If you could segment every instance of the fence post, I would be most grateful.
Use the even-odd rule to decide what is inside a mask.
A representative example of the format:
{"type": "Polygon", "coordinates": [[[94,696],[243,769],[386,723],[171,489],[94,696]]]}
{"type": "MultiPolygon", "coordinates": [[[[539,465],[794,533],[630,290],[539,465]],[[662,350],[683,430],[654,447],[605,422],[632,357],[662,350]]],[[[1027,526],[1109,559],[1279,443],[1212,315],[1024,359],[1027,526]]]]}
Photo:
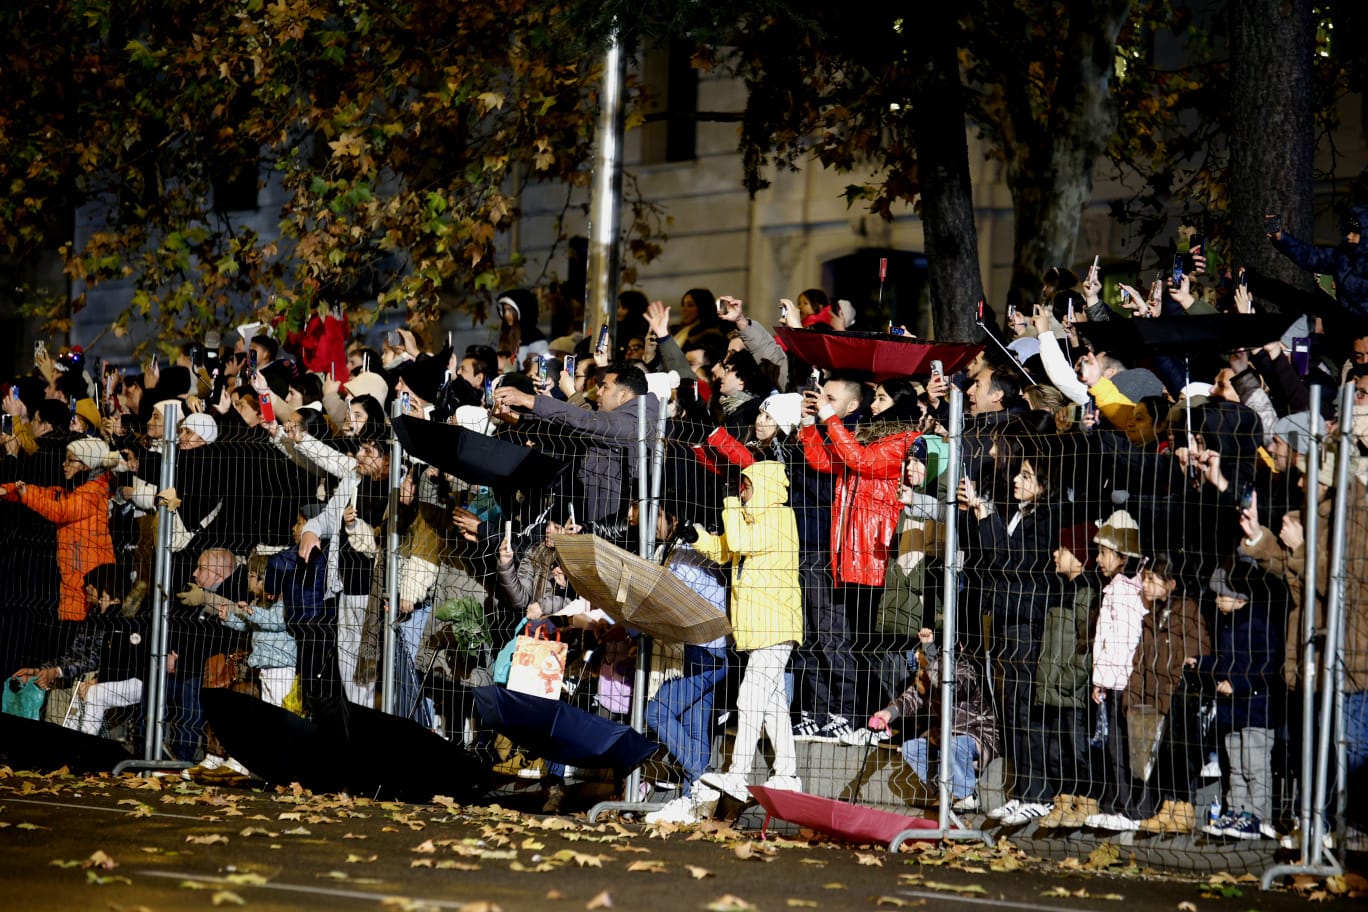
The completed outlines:
{"type": "MultiPolygon", "coordinates": [[[[1315,760],[1315,688],[1317,679],[1315,637],[1316,608],[1318,597],[1318,561],[1306,561],[1302,599],[1301,629],[1302,719],[1300,802],[1299,860],[1304,864],[1313,863],[1311,846],[1313,808],[1311,782],[1315,760]]],[[[1319,422],[1323,387],[1315,383],[1309,389],[1309,410],[1312,417],[1312,432],[1309,436],[1303,517],[1306,542],[1319,542],[1319,527],[1318,492],[1321,448],[1323,443],[1319,422]]],[[[1319,857],[1319,847],[1314,853],[1319,857]]]]}
{"type": "Polygon", "coordinates": [[[393,425],[402,417],[402,397],[396,397],[391,409],[391,428],[388,501],[386,518],[385,605],[383,615],[383,642],[381,710],[389,715],[395,712],[397,678],[396,671],[398,632],[395,627],[399,610],[399,593],[398,570],[400,491],[403,479],[403,450],[393,425]]]}
{"type": "MultiPolygon", "coordinates": [[[[172,562],[172,514],[165,502],[159,497],[157,503],[157,537],[154,557],[153,606],[148,682],[145,691],[148,696],[143,757],[147,762],[155,762],[161,760],[165,741],[167,673],[166,667],[169,639],[169,615],[172,562]]],[[[159,477],[159,492],[174,487],[176,478],[177,428],[179,421],[179,402],[173,401],[163,407],[162,456],[159,477]]]]}

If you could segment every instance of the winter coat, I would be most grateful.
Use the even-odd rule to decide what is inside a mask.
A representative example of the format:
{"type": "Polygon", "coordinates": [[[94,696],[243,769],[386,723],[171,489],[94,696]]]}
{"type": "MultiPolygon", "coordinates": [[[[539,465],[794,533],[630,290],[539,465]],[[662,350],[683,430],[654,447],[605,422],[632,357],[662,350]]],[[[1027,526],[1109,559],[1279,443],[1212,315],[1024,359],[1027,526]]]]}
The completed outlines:
{"type": "Polygon", "coordinates": [[[106,474],[90,480],[69,492],[57,487],[26,486],[22,495],[10,487],[11,496],[56,525],[56,555],[61,577],[57,618],[63,621],[80,621],[86,618],[84,575],[97,566],[116,562],[109,527],[109,508],[112,474],[106,474]]]}
{"type": "MultiPolygon", "coordinates": [[[[1281,237],[1273,240],[1274,246],[1300,267],[1308,272],[1333,275],[1339,303],[1352,315],[1368,318],[1368,233],[1361,233],[1359,244],[1353,246],[1346,240],[1333,247],[1311,245],[1283,230],[1281,237]]],[[[1351,210],[1362,223],[1368,223],[1368,206],[1357,206],[1351,210]]]]}
{"type": "MultiPolygon", "coordinates": [[[[991,701],[985,695],[978,669],[972,661],[960,654],[955,661],[954,712],[951,722],[953,734],[973,736],[980,750],[979,768],[984,769],[1001,751],[1001,740],[991,701]]],[[[922,651],[928,662],[927,668],[919,668],[913,679],[914,683],[884,709],[894,718],[912,715],[929,706],[938,714],[940,707],[940,654],[935,643],[924,645],[922,651]]]]}
{"type": "Polygon", "coordinates": [[[582,520],[597,520],[616,514],[623,506],[624,488],[636,475],[635,447],[638,439],[638,414],[645,409],[647,435],[655,435],[658,422],[659,401],[654,395],[636,396],[613,411],[590,411],[544,396],[537,396],[532,412],[536,417],[562,425],[576,432],[589,451],[577,459],[577,470],[584,492],[585,505],[582,520]]]}
{"type": "MultiPolygon", "coordinates": [[[[1368,497],[1368,491],[1355,479],[1351,479],[1351,503],[1357,505],[1347,512],[1347,612],[1344,643],[1340,652],[1345,663],[1346,690],[1352,694],[1368,690],[1368,610],[1363,609],[1368,603],[1368,515],[1362,507],[1368,497]]],[[[1307,552],[1306,543],[1294,551],[1288,551],[1269,528],[1263,527],[1259,538],[1241,542],[1241,551],[1256,560],[1267,573],[1284,578],[1290,591],[1292,603],[1286,627],[1285,659],[1282,666],[1284,680],[1290,688],[1301,684],[1301,615],[1307,552]]],[[[1330,567],[1333,497],[1324,497],[1318,505],[1318,540],[1315,545],[1317,575],[1316,630],[1323,630],[1326,622],[1325,608],[1330,576],[1330,567]]],[[[1300,510],[1287,514],[1300,520],[1300,510]]]]}
{"type": "MultiPolygon", "coordinates": [[[[832,476],[816,471],[807,463],[802,447],[796,439],[776,447],[771,447],[782,460],[786,468],[789,481],[789,504],[795,512],[800,544],[803,552],[825,555],[830,546],[831,505],[834,494],[832,476]]],[[[707,437],[707,443],[733,464],[743,468],[765,457],[752,450],[722,427],[718,427],[707,437]]]]}
{"type": "Polygon", "coordinates": [[[817,471],[837,476],[830,535],[833,572],[837,583],[883,586],[889,547],[902,507],[896,492],[909,448],[920,433],[904,425],[878,425],[862,428],[859,441],[837,415],[823,421],[826,439],[815,425],[802,427],[800,437],[806,458],[817,471]]]}
{"type": "Polygon", "coordinates": [[[1035,703],[1054,707],[1081,708],[1089,705],[1092,658],[1091,647],[1091,612],[1097,597],[1095,578],[1089,573],[1082,573],[1074,580],[1065,583],[1046,611],[1036,684],[1035,703]]]}
{"type": "Polygon", "coordinates": [[[1277,670],[1281,661],[1282,635],[1278,621],[1273,620],[1268,600],[1254,599],[1230,613],[1218,612],[1213,623],[1212,653],[1198,658],[1197,669],[1205,692],[1215,694],[1216,685],[1222,681],[1229,681],[1234,692],[1232,696],[1219,695],[1215,697],[1217,710],[1216,721],[1227,729],[1270,728],[1275,724],[1269,691],[1277,685],[1277,670]]]}
{"type": "Polygon", "coordinates": [[[1103,589],[1093,640],[1093,661],[1092,682],[1094,686],[1107,690],[1125,690],[1129,684],[1133,669],[1136,651],[1142,637],[1142,622],[1149,612],[1142,598],[1140,573],[1130,578],[1118,572],[1103,589]]]}
{"type": "Polygon", "coordinates": [[[883,591],[876,610],[875,631],[881,635],[915,639],[917,632],[923,627],[937,626],[936,612],[939,602],[939,585],[934,573],[940,566],[932,563],[943,554],[946,505],[942,495],[913,492],[911,504],[907,505],[899,518],[890,545],[883,591]]]}
{"type": "Polygon", "coordinates": [[[114,604],[105,612],[93,612],[79,624],[68,646],[53,665],[59,668],[65,680],[72,681],[93,671],[99,681],[105,682],[144,678],[149,668],[145,624],[141,617],[124,617],[121,605],[114,604]]]}
{"type": "Polygon", "coordinates": [[[803,611],[799,575],[799,556],[796,523],[792,509],[785,506],[787,479],[782,465],[775,462],[758,462],[743,470],[742,475],[752,483],[752,497],[746,505],[736,497],[725,498],[722,513],[723,533],[719,536],[700,530],[695,549],[708,559],[732,566],[731,621],[737,650],[748,651],[788,642],[799,643],[803,640],[803,611]]]}
{"type": "Polygon", "coordinates": [[[1174,594],[1166,603],[1158,605],[1143,618],[1141,639],[1130,680],[1123,699],[1126,707],[1155,706],[1161,714],[1168,715],[1173,696],[1184,675],[1186,660],[1211,653],[1211,641],[1196,600],[1174,594]]]}
{"type": "Polygon", "coordinates": [[[327,591],[327,544],[323,543],[305,561],[300,558],[297,549],[289,548],[271,556],[267,562],[265,586],[267,593],[280,599],[284,607],[284,620],[289,624],[323,622],[335,617],[336,606],[329,601],[327,591]]]}
{"type": "Polygon", "coordinates": [[[540,605],[543,616],[554,614],[561,610],[566,600],[566,589],[556,586],[552,580],[552,571],[559,561],[555,550],[540,542],[528,550],[518,562],[497,567],[497,590],[500,602],[505,607],[521,615],[531,603],[536,602],[540,605]]]}
{"type": "Polygon", "coordinates": [[[247,659],[250,668],[275,668],[294,667],[297,662],[297,642],[286,628],[284,601],[278,599],[269,605],[253,605],[251,614],[245,616],[231,610],[223,620],[224,626],[237,631],[247,631],[251,633],[251,649],[247,659]]]}
{"type": "Polygon", "coordinates": [[[994,508],[981,521],[972,510],[964,513],[976,554],[976,562],[987,590],[984,596],[984,609],[993,616],[995,630],[1005,631],[1015,627],[1030,627],[1038,636],[1044,625],[1046,610],[1056,585],[1052,554],[1059,540],[1058,511],[1052,504],[1042,503],[1022,515],[1014,530],[1009,531],[1010,519],[994,508]]]}

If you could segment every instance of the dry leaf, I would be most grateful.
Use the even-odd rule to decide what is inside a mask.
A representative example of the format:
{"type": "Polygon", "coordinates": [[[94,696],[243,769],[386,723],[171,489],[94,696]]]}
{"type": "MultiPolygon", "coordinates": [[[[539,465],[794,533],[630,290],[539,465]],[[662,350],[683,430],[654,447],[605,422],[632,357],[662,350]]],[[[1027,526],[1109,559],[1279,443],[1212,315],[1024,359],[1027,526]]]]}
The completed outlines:
{"type": "Polygon", "coordinates": [[[987,890],[983,886],[976,884],[963,885],[940,882],[928,881],[923,884],[926,888],[935,890],[951,892],[963,894],[987,894],[987,890]]]}
{"type": "Polygon", "coordinates": [[[344,863],[353,864],[368,864],[374,862],[378,859],[378,854],[373,854],[364,856],[356,854],[348,854],[344,863]]]}
{"type": "Polygon", "coordinates": [[[186,842],[191,844],[204,845],[227,844],[230,840],[227,836],[220,834],[211,834],[202,836],[190,835],[186,837],[186,842]]]}
{"type": "Polygon", "coordinates": [[[712,876],[716,876],[709,870],[702,867],[691,865],[685,865],[693,879],[703,879],[712,876]]]}
{"type": "Polygon", "coordinates": [[[215,892],[211,897],[213,906],[218,906],[230,904],[237,905],[245,905],[247,901],[234,892],[224,890],[215,892]]]}
{"type": "Polygon", "coordinates": [[[745,912],[756,909],[757,907],[741,898],[731,894],[726,894],[703,907],[710,912],[745,912]]]}
{"type": "Polygon", "coordinates": [[[509,869],[516,872],[531,873],[543,873],[555,870],[557,865],[546,862],[541,862],[530,865],[526,865],[519,861],[514,861],[509,865],[509,869]]]}
{"type": "Polygon", "coordinates": [[[913,907],[927,904],[925,899],[909,900],[894,896],[882,895],[874,899],[876,905],[884,906],[885,905],[899,907],[913,907]]]}
{"type": "Polygon", "coordinates": [[[613,901],[609,891],[604,890],[591,899],[586,905],[586,910],[605,909],[613,908],[613,901]]]}
{"type": "Polygon", "coordinates": [[[645,859],[631,862],[626,869],[627,872],[661,873],[665,873],[665,862],[653,859],[645,859]]]}
{"type": "Polygon", "coordinates": [[[1088,865],[1093,868],[1104,869],[1116,865],[1120,858],[1120,851],[1118,846],[1110,843],[1103,843],[1091,852],[1089,856],[1088,865]]]}
{"type": "Polygon", "coordinates": [[[1193,903],[1189,901],[1183,901],[1177,904],[1177,908],[1178,912],[1198,912],[1197,906],[1193,903]]]}
{"type": "Polygon", "coordinates": [[[565,899],[565,895],[559,891],[552,889],[546,894],[545,899],[549,901],[557,901],[565,899]]]}
{"type": "Polygon", "coordinates": [[[87,883],[100,886],[121,884],[124,885],[132,885],[132,881],[128,878],[120,875],[113,875],[103,876],[97,873],[93,870],[86,870],[87,883]]]}
{"type": "Polygon", "coordinates": [[[786,906],[796,908],[817,908],[819,905],[816,901],[796,898],[786,898],[786,906]]]}
{"type": "Polygon", "coordinates": [[[871,853],[856,853],[856,858],[859,865],[864,866],[874,866],[883,867],[883,857],[879,855],[871,853]]]}
{"type": "Polygon", "coordinates": [[[836,882],[831,882],[822,885],[823,889],[832,890],[841,890],[846,889],[846,885],[844,883],[836,882]]]}

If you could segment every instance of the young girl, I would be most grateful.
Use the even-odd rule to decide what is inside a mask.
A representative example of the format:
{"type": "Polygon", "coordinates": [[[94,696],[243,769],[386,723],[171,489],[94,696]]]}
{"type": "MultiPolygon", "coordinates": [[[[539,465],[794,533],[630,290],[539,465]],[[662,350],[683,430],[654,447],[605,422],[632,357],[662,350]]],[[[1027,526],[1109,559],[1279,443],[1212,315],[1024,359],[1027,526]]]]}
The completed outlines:
{"type": "Polygon", "coordinates": [[[258,670],[262,700],[280,707],[292,686],[296,671],[297,657],[296,641],[286,629],[284,603],[279,597],[268,594],[265,587],[267,556],[255,554],[247,561],[250,601],[241,601],[234,604],[224,601],[217,603],[216,611],[224,626],[237,631],[251,631],[251,650],[247,659],[248,666],[258,670]]]}
{"type": "Polygon", "coordinates": [[[1093,641],[1092,698],[1107,719],[1103,792],[1098,813],[1088,816],[1083,823],[1089,827],[1121,831],[1138,829],[1141,816],[1133,806],[1133,785],[1129,757],[1129,742],[1123,703],[1124,692],[1130,681],[1136,650],[1142,636],[1142,622],[1148,611],[1142,596],[1140,548],[1138,523],[1125,510],[1117,510],[1102,524],[1093,540],[1098,545],[1097,562],[1099,571],[1108,581],[1103,590],[1093,641]]]}

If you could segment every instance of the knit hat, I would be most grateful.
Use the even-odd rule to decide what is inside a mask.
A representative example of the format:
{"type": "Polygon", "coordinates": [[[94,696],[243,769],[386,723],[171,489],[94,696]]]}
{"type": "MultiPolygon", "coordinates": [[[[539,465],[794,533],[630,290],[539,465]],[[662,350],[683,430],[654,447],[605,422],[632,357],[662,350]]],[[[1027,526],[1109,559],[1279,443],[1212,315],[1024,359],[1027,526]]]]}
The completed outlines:
{"type": "MultiPolygon", "coordinates": [[[[1310,437],[1312,432],[1312,414],[1308,411],[1304,411],[1287,415],[1280,418],[1274,423],[1272,431],[1274,436],[1280,438],[1292,449],[1300,455],[1306,455],[1309,448],[1310,437]]],[[[1324,430],[1323,422],[1317,421],[1320,430],[1324,430]]]]}
{"type": "Polygon", "coordinates": [[[389,387],[383,376],[374,372],[361,372],[350,378],[346,383],[344,389],[348,397],[370,396],[383,406],[388,398],[389,394],[389,387]]]}
{"type": "Polygon", "coordinates": [[[101,422],[101,417],[99,409],[94,400],[89,398],[84,398],[76,401],[75,407],[75,411],[77,415],[86,421],[91,427],[98,428],[101,422]]]}
{"type": "Polygon", "coordinates": [[[1213,572],[1209,581],[1209,587],[1212,592],[1219,597],[1239,598],[1248,600],[1251,595],[1249,584],[1250,578],[1248,573],[1244,573],[1228,571],[1224,568],[1218,567],[1213,572]]]}
{"type": "Polygon", "coordinates": [[[118,455],[112,453],[101,438],[87,437],[74,440],[67,445],[68,454],[79,461],[89,470],[99,470],[111,468],[118,464],[118,455]]]}
{"type": "Polygon", "coordinates": [[[1072,553],[1085,569],[1091,564],[1092,556],[1089,540],[1095,526],[1085,522],[1074,525],[1062,527],[1060,531],[1059,547],[1072,553]]]}
{"type": "Polygon", "coordinates": [[[1094,543],[1106,546],[1120,554],[1130,557],[1141,557],[1139,530],[1136,520],[1125,510],[1116,510],[1103,522],[1097,522],[1098,531],[1092,539],[1094,543]]]}
{"type": "Polygon", "coordinates": [[[1040,344],[1036,337],[1021,337],[1011,342],[1007,347],[1019,363],[1023,363],[1040,353],[1040,344]]]}
{"type": "Polygon", "coordinates": [[[857,313],[853,305],[849,300],[841,299],[836,302],[836,306],[839,310],[846,330],[850,330],[855,325],[857,317],[857,313]]]}
{"type": "Polygon", "coordinates": [[[1136,368],[1122,371],[1113,376],[1112,381],[1119,393],[1132,403],[1136,403],[1147,397],[1162,397],[1166,394],[1163,384],[1153,372],[1144,368],[1136,368]]]}
{"type": "Polygon", "coordinates": [[[181,423],[181,428],[192,431],[202,438],[207,445],[215,442],[218,436],[218,425],[210,415],[203,413],[193,413],[186,416],[181,423]]]}
{"type": "Polygon", "coordinates": [[[442,387],[447,361],[438,357],[421,357],[402,365],[398,374],[413,395],[428,403],[436,403],[442,387]]]}
{"type": "Polygon", "coordinates": [[[800,422],[802,415],[802,395],[798,393],[772,394],[761,403],[761,410],[769,415],[786,435],[791,435],[800,422]]]}
{"type": "Polygon", "coordinates": [[[461,405],[454,411],[454,424],[468,431],[484,434],[489,434],[491,429],[491,422],[488,411],[480,406],[468,405],[461,405]]]}
{"type": "Polygon", "coordinates": [[[645,374],[649,392],[655,395],[663,402],[669,401],[673,391],[678,388],[680,380],[678,372],[672,370],[665,372],[656,372],[645,374]]]}
{"type": "Polygon", "coordinates": [[[928,489],[944,474],[948,467],[949,445],[945,439],[936,435],[922,435],[913,441],[910,455],[924,464],[926,471],[926,480],[923,486],[928,489]]]}

